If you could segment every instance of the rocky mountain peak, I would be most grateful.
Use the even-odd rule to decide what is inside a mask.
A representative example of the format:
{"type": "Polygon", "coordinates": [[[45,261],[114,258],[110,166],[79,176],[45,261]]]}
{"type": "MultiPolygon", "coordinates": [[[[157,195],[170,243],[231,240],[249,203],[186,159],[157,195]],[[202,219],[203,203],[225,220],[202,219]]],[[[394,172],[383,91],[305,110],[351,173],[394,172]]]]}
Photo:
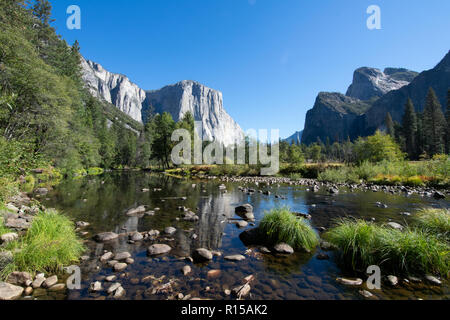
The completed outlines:
{"type": "Polygon", "coordinates": [[[414,78],[413,73],[406,69],[386,68],[387,73],[375,68],[363,67],[358,69],[354,72],[353,81],[346,94],[347,96],[360,99],[361,100],[369,100],[374,97],[380,97],[389,92],[395,90],[397,90],[409,84],[412,80],[414,78]]]}

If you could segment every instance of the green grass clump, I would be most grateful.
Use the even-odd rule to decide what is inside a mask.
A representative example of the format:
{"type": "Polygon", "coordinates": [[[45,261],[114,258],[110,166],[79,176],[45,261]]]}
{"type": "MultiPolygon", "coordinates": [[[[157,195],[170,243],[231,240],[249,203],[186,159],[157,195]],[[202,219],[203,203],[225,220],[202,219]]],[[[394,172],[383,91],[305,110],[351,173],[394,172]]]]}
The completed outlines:
{"type": "Polygon", "coordinates": [[[31,273],[40,272],[58,272],[65,266],[78,261],[84,250],[82,243],[75,233],[75,225],[66,217],[53,210],[48,210],[37,215],[26,235],[21,238],[17,241],[10,243],[6,249],[19,249],[14,254],[14,262],[5,268],[2,272],[2,276],[6,277],[8,272],[17,271],[26,271],[31,273]]]}
{"type": "Polygon", "coordinates": [[[371,265],[378,265],[385,271],[412,274],[424,274],[428,273],[439,274],[444,277],[447,277],[450,267],[450,248],[447,242],[441,240],[437,237],[421,229],[406,228],[404,231],[395,230],[391,228],[374,224],[361,220],[354,221],[350,220],[341,220],[336,227],[327,232],[324,236],[327,240],[338,247],[341,251],[344,264],[353,269],[362,271],[371,265]]]}
{"type": "Polygon", "coordinates": [[[421,227],[440,236],[444,237],[448,242],[450,234],[450,210],[448,209],[425,208],[420,210],[415,217],[415,222],[421,227]]]}
{"type": "Polygon", "coordinates": [[[296,216],[288,208],[284,207],[285,208],[277,208],[272,210],[267,214],[264,217],[260,223],[259,230],[268,237],[268,241],[273,244],[282,243],[287,243],[295,249],[302,249],[307,251],[311,251],[319,244],[318,236],[312,228],[307,220],[296,216]]]}

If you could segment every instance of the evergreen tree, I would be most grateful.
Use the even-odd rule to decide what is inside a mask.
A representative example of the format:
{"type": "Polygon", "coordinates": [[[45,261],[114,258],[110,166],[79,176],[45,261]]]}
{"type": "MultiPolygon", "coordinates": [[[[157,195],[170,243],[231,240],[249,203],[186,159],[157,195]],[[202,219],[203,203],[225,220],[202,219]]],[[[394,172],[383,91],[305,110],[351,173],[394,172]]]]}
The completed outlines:
{"type": "Polygon", "coordinates": [[[409,156],[410,159],[415,159],[418,155],[418,150],[416,141],[417,135],[417,119],[414,106],[411,100],[409,97],[405,106],[405,111],[402,122],[403,128],[402,126],[403,135],[405,143],[405,150],[409,156]]]}
{"type": "Polygon", "coordinates": [[[432,156],[436,154],[440,154],[445,152],[445,143],[446,125],[446,121],[440,104],[433,89],[430,88],[427,96],[426,101],[423,118],[423,133],[425,141],[425,150],[428,155],[432,156]]]}
{"type": "Polygon", "coordinates": [[[391,114],[388,112],[386,115],[385,121],[386,129],[387,134],[389,134],[393,139],[395,136],[395,134],[394,123],[392,119],[391,114]]]}
{"type": "Polygon", "coordinates": [[[158,114],[155,116],[152,122],[152,130],[153,134],[152,145],[152,157],[158,161],[164,168],[170,167],[170,155],[172,148],[173,142],[172,144],[171,137],[173,132],[175,128],[175,123],[171,115],[165,112],[162,115],[158,114]]]}

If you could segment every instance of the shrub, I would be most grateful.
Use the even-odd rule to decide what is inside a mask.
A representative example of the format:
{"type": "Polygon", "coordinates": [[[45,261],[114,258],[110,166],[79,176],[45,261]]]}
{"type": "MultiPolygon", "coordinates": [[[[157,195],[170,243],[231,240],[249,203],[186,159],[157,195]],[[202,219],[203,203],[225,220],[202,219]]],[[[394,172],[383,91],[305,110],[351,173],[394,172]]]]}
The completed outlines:
{"type": "Polygon", "coordinates": [[[336,227],[327,232],[324,236],[326,239],[338,247],[341,251],[344,264],[356,270],[363,270],[371,265],[377,265],[390,272],[413,273],[438,273],[445,277],[450,270],[449,251],[450,247],[445,241],[441,241],[437,237],[426,232],[424,230],[407,228],[403,231],[395,230],[391,228],[374,224],[361,220],[354,221],[350,220],[341,220],[336,227]]]}
{"type": "Polygon", "coordinates": [[[312,251],[318,244],[318,236],[307,220],[295,216],[287,207],[270,210],[270,212],[266,214],[260,223],[259,230],[268,237],[268,241],[272,244],[282,243],[286,243],[296,249],[302,249],[308,251],[312,251]]]}
{"type": "Polygon", "coordinates": [[[8,272],[19,270],[33,273],[38,271],[43,272],[58,272],[64,266],[77,261],[84,250],[83,245],[76,235],[74,223],[66,217],[53,210],[39,213],[33,221],[30,228],[25,235],[17,241],[8,244],[8,249],[17,248],[21,248],[14,255],[14,262],[2,271],[2,276],[6,277],[8,272]]]}

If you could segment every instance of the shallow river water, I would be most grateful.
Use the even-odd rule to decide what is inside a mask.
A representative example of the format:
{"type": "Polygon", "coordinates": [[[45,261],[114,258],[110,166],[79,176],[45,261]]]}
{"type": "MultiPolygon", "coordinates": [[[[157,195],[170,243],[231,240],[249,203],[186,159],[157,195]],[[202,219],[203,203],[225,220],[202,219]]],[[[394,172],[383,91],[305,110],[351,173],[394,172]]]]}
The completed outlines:
{"type": "MultiPolygon", "coordinates": [[[[246,203],[253,205],[257,224],[266,211],[278,206],[287,206],[297,212],[309,213],[312,217],[312,224],[314,228],[330,227],[336,218],[348,216],[367,219],[375,218],[377,222],[393,221],[401,223],[408,223],[400,213],[409,212],[413,215],[421,206],[449,207],[448,201],[417,196],[393,195],[382,192],[353,191],[342,189],[338,195],[330,195],[324,189],[317,193],[309,191],[307,187],[227,184],[227,192],[219,190],[220,181],[187,180],[140,172],[118,172],[63,182],[42,201],[48,207],[60,209],[75,221],[86,221],[91,225],[84,230],[90,232],[85,237],[89,259],[81,264],[82,280],[82,289],[59,293],[35,292],[35,298],[42,299],[109,299],[106,293],[90,293],[88,289],[91,283],[98,280],[104,283],[105,276],[116,275],[126,292],[125,299],[166,299],[180,293],[203,299],[234,299],[225,294],[225,290],[234,288],[250,275],[256,277],[251,284],[251,293],[246,299],[286,300],[315,299],[364,299],[358,292],[362,288],[350,288],[336,282],[336,278],[342,276],[351,277],[356,275],[350,270],[342,270],[337,263],[333,252],[327,252],[330,260],[318,260],[317,255],[323,251],[319,248],[313,253],[296,253],[290,256],[278,256],[270,254],[261,254],[257,249],[244,246],[239,237],[240,233],[249,228],[239,229],[234,223],[238,218],[234,213],[235,207],[246,203]],[[155,258],[147,257],[146,249],[155,242],[147,241],[130,244],[125,236],[111,243],[104,244],[95,242],[91,239],[96,233],[112,231],[118,233],[155,230],[163,231],[167,227],[176,227],[177,234],[155,243],[167,243],[174,249],[167,255],[155,258]],[[106,250],[118,253],[126,251],[131,253],[135,262],[118,274],[98,259],[106,250]],[[193,250],[201,247],[219,251],[223,256],[216,256],[209,264],[195,264],[183,258],[191,256],[193,250]],[[160,208],[154,216],[128,217],[126,211],[144,204],[150,209],[160,208]],[[184,222],[178,206],[185,206],[195,212],[200,218],[197,222],[184,222]],[[160,279],[160,284],[173,283],[169,291],[161,294],[152,292],[156,282],[144,280],[149,276],[160,279]],[[257,192],[249,195],[239,190],[239,186],[272,191],[270,197],[257,192]],[[227,261],[222,257],[233,254],[241,254],[247,256],[245,260],[238,262],[227,261]],[[192,273],[184,277],[181,268],[186,265],[192,266],[192,273]],[[218,270],[213,278],[207,276],[209,270],[218,270]],[[386,204],[388,208],[378,208],[377,201],[386,204]],[[274,195],[285,196],[287,200],[277,199],[274,195]],[[150,192],[141,192],[146,187],[150,192]]],[[[383,282],[381,290],[371,291],[377,299],[449,299],[450,295],[448,281],[439,287],[422,284],[407,284],[401,281],[395,289],[383,282]]]]}

